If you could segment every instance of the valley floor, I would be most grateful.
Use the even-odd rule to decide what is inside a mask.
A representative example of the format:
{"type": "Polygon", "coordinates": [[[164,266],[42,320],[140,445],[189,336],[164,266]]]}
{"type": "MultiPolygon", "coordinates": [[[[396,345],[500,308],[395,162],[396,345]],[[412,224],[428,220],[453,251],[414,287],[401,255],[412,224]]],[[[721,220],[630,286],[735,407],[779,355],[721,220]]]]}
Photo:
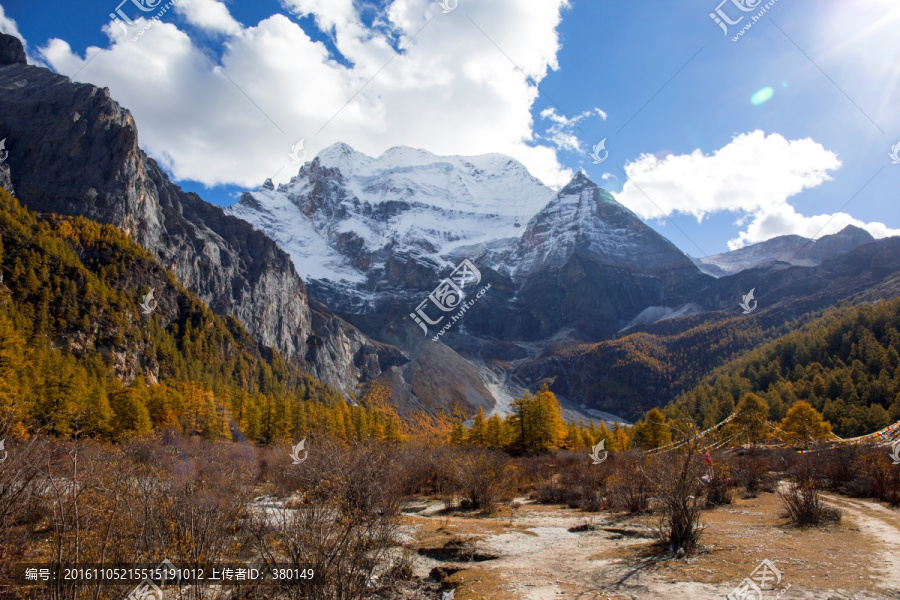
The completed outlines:
{"type": "MultiPolygon", "coordinates": [[[[788,526],[780,516],[781,504],[777,494],[763,492],[756,498],[735,498],[733,504],[703,512],[703,551],[688,560],[657,553],[649,532],[654,517],[598,513],[593,516],[569,508],[525,503],[518,509],[507,508],[488,518],[457,513],[443,514],[440,503],[427,501],[406,507],[404,523],[419,552],[415,566],[417,576],[427,578],[437,566],[443,578],[443,589],[456,588],[455,600],[544,600],[568,598],[582,600],[651,600],[662,599],[720,600],[733,592],[767,558],[781,573],[780,581],[762,592],[762,600],[900,600],[900,513],[876,502],[828,495],[828,503],[843,510],[842,522],[821,528],[799,529],[788,526]]],[[[752,589],[734,593],[737,600],[761,600],[752,589]]]]}

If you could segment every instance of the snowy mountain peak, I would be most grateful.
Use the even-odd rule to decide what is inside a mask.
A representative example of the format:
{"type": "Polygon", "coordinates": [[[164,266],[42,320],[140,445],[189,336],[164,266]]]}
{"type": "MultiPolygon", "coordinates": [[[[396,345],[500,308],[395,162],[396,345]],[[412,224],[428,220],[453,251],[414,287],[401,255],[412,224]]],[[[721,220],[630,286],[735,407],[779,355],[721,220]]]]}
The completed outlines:
{"type": "Polygon", "coordinates": [[[391,148],[375,159],[344,144],[333,144],[302,166],[289,183],[244,194],[240,202],[227,210],[231,214],[247,221],[273,238],[291,255],[298,273],[314,287],[330,286],[329,298],[340,296],[347,303],[335,300],[333,305],[342,309],[359,308],[371,300],[370,292],[383,290],[385,277],[405,277],[393,261],[402,255],[435,271],[456,263],[461,255],[474,259],[493,247],[510,243],[522,233],[527,222],[553,199],[554,192],[532,176],[519,161],[497,153],[474,156],[439,156],[423,150],[405,147],[391,148]]]}
{"type": "Polygon", "coordinates": [[[564,265],[573,255],[578,254],[605,264],[646,268],[650,270],[691,266],[690,259],[667,240],[646,225],[629,210],[620,204],[605,190],[596,185],[585,173],[579,172],[529,223],[514,249],[500,259],[502,266],[499,270],[517,277],[523,277],[537,270],[564,265]]]}

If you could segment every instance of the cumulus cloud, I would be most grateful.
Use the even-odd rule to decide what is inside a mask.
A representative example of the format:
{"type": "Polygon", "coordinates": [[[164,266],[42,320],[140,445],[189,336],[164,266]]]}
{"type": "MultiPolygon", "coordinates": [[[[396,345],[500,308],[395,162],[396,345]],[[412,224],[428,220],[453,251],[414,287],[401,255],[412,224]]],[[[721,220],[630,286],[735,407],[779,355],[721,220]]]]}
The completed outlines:
{"type": "Polygon", "coordinates": [[[0,32],[17,37],[24,42],[24,38],[22,38],[15,21],[11,18],[6,16],[4,9],[0,4],[0,32]]]}
{"type": "Polygon", "coordinates": [[[803,190],[816,187],[831,179],[829,173],[842,167],[837,155],[810,139],[788,140],[778,134],[767,135],[758,130],[736,136],[729,144],[709,155],[697,150],[690,154],[660,157],[644,154],[624,167],[629,179],[616,199],[643,218],[663,218],[678,212],[694,216],[700,222],[708,215],[726,211],[740,214],[737,225],[744,228],[735,239],[729,241],[729,248],[735,249],[780,235],[795,234],[810,238],[834,233],[851,224],[867,229],[875,238],[900,234],[881,223],[864,223],[843,213],[806,216],[799,214],[788,200],[803,190]]]}
{"type": "Polygon", "coordinates": [[[297,172],[287,153],[302,138],[310,154],[342,140],[366,154],[377,155],[395,145],[417,146],[439,154],[503,153],[517,158],[548,185],[562,186],[573,174],[557,160],[557,146],[540,144],[533,131],[532,106],[538,95],[535,84],[556,68],[560,45],[557,28],[569,0],[472,2],[446,15],[432,0],[394,0],[377,15],[362,18],[352,0],[281,0],[291,17],[275,14],[254,25],[240,25],[217,0],[180,0],[175,9],[194,26],[224,37],[214,53],[204,52],[168,14],[151,23],[136,17],[126,33],[119,24],[103,28],[110,41],[104,48],[89,47],[82,57],[61,40],[51,40],[41,49],[44,59],[57,71],[110,89],[115,98],[133,113],[139,126],[141,146],[179,178],[210,184],[236,184],[252,188],[269,176],[281,182],[297,172]],[[341,56],[333,56],[326,45],[312,39],[294,20],[311,15],[341,56]]]}
{"type": "Polygon", "coordinates": [[[219,33],[229,35],[239,34],[242,26],[233,18],[225,5],[217,0],[179,0],[175,7],[176,12],[180,14],[191,24],[210,33],[219,33]]]}

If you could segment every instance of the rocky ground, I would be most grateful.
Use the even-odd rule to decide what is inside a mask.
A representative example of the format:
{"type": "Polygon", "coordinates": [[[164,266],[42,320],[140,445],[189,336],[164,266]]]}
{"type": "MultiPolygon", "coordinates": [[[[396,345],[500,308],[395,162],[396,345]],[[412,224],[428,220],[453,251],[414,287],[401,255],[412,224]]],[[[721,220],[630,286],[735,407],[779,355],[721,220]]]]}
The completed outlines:
{"type": "Polygon", "coordinates": [[[767,558],[780,573],[780,581],[774,576],[760,598],[752,589],[734,593],[737,600],[900,600],[900,513],[873,501],[828,496],[828,503],[844,511],[841,522],[818,528],[796,529],[779,516],[781,506],[778,494],[762,493],[757,498],[736,498],[733,504],[703,512],[702,552],[687,559],[658,552],[650,533],[654,517],[599,513],[592,515],[559,506],[543,506],[525,502],[518,510],[507,507],[489,517],[456,512],[444,513],[441,503],[425,500],[408,506],[403,520],[417,553],[414,573],[421,578],[438,577],[444,590],[456,589],[455,600],[541,600],[569,598],[583,600],[645,600],[681,598],[719,600],[732,593],[767,558]]]}

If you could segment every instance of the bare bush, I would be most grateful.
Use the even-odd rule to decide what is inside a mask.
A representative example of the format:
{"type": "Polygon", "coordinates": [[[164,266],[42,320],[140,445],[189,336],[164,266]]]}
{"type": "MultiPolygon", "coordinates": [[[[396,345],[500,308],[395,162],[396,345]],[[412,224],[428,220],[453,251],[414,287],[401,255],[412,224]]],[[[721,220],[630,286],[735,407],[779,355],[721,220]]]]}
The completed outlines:
{"type": "Polygon", "coordinates": [[[446,491],[448,483],[452,478],[448,473],[449,454],[454,450],[444,445],[420,442],[413,442],[396,450],[396,459],[402,474],[402,493],[407,496],[418,495],[440,495],[446,491]]]}
{"type": "Polygon", "coordinates": [[[568,491],[567,504],[573,508],[578,508],[587,512],[598,512],[606,507],[608,494],[607,483],[615,468],[614,458],[595,465],[586,457],[579,456],[577,461],[565,471],[563,485],[568,491]]]}
{"type": "Polygon", "coordinates": [[[888,503],[893,507],[900,505],[900,470],[893,462],[886,451],[880,449],[868,449],[860,452],[855,463],[857,478],[853,491],[862,492],[855,495],[866,496],[871,496],[888,503]]]}
{"type": "Polygon", "coordinates": [[[618,457],[613,472],[607,482],[610,507],[615,510],[626,511],[633,514],[648,512],[650,505],[650,481],[644,473],[645,455],[637,451],[631,451],[618,457]]]}
{"type": "Polygon", "coordinates": [[[457,465],[456,481],[463,500],[462,507],[488,513],[492,512],[503,502],[511,500],[514,487],[513,477],[514,469],[509,458],[505,454],[494,451],[473,449],[464,453],[457,465]]]}
{"type": "Polygon", "coordinates": [[[545,504],[561,504],[591,512],[600,511],[607,503],[607,481],[612,473],[614,460],[610,459],[598,465],[592,464],[586,452],[559,451],[551,457],[532,458],[533,462],[539,460],[543,468],[541,474],[532,477],[538,482],[534,489],[536,501],[545,504]]]}
{"type": "Polygon", "coordinates": [[[734,476],[738,484],[744,487],[746,497],[756,497],[761,490],[767,470],[765,461],[757,452],[744,452],[737,456],[734,461],[734,476]]]}
{"type": "Polygon", "coordinates": [[[30,440],[17,439],[7,426],[0,430],[0,439],[5,439],[5,447],[0,465],[0,597],[11,591],[12,587],[10,568],[13,561],[27,559],[29,555],[28,537],[46,515],[45,507],[40,498],[40,459],[45,441],[41,438],[34,438],[30,440]]]}
{"type": "Polygon", "coordinates": [[[711,472],[701,478],[706,484],[706,502],[707,506],[719,506],[731,504],[733,500],[732,491],[732,479],[730,466],[724,462],[717,462],[710,467],[711,472]]]}
{"type": "Polygon", "coordinates": [[[374,590],[376,580],[381,586],[392,571],[389,559],[399,546],[398,531],[400,488],[396,475],[398,466],[384,449],[370,444],[346,448],[320,444],[303,464],[270,464],[270,468],[290,471],[284,478],[294,481],[294,499],[275,508],[255,511],[253,529],[258,553],[268,564],[289,563],[294,568],[313,568],[318,584],[286,587],[281,590],[286,597],[316,600],[353,600],[362,598],[374,590]]]}
{"type": "Polygon", "coordinates": [[[838,491],[843,489],[856,478],[860,455],[858,448],[852,447],[840,447],[830,450],[818,452],[813,455],[814,461],[814,470],[821,473],[826,480],[828,489],[838,491]]]}
{"type": "Polygon", "coordinates": [[[781,499],[785,510],[783,516],[789,519],[793,525],[802,526],[818,525],[828,522],[835,522],[841,520],[841,510],[825,506],[816,488],[808,482],[800,484],[793,484],[785,491],[780,492],[781,499]]]}
{"type": "Polygon", "coordinates": [[[699,438],[695,437],[677,450],[654,456],[648,467],[652,484],[653,497],[660,510],[659,519],[655,531],[657,539],[672,552],[678,555],[691,554],[697,550],[702,528],[700,524],[701,505],[699,500],[703,491],[702,478],[706,472],[706,463],[698,456],[699,438]]]}

